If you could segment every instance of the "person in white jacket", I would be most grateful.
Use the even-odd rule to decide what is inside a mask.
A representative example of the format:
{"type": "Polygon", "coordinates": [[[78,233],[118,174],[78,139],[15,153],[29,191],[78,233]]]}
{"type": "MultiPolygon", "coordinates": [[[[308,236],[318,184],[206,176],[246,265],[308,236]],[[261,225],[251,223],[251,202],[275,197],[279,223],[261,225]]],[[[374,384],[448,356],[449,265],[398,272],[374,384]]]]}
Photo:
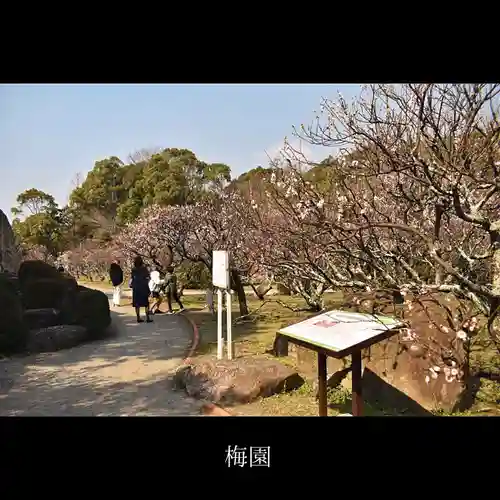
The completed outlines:
{"type": "Polygon", "coordinates": [[[150,274],[149,289],[150,287],[151,294],[155,302],[151,308],[151,314],[157,314],[163,312],[158,309],[162,301],[161,293],[161,288],[165,281],[162,279],[158,268],[154,267],[150,274]]]}

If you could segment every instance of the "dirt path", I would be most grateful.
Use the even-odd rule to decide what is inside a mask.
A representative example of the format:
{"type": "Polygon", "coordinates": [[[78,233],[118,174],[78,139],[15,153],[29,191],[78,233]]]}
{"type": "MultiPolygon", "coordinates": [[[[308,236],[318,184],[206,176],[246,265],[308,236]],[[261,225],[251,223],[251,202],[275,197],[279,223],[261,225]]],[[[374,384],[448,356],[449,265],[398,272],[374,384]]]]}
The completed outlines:
{"type": "Polygon", "coordinates": [[[179,316],[156,315],[154,324],[137,324],[131,307],[118,308],[119,313],[113,312],[113,323],[118,333],[116,337],[54,353],[0,360],[0,416],[129,416],[200,415],[201,404],[172,389],[170,376],[183,360],[191,344],[191,333],[189,325],[179,316]]]}

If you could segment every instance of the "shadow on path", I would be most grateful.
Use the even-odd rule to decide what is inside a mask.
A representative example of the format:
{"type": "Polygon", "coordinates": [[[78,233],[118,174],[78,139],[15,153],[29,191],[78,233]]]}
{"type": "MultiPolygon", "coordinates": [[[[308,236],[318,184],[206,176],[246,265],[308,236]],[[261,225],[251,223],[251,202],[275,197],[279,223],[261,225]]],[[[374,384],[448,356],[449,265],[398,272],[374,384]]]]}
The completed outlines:
{"type": "Polygon", "coordinates": [[[190,346],[192,333],[187,322],[178,316],[156,316],[153,324],[137,324],[131,307],[123,307],[112,314],[116,336],[62,351],[0,360],[0,416],[42,416],[200,415],[201,404],[182,393],[174,391],[171,381],[172,372],[180,365],[190,346]]]}

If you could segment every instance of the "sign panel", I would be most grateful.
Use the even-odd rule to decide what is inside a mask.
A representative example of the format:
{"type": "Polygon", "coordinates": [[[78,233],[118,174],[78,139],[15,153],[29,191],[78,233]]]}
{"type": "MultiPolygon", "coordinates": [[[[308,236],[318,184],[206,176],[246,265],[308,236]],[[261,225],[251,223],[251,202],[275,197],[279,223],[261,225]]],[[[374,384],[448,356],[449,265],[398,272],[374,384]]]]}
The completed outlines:
{"type": "Polygon", "coordinates": [[[390,317],[333,310],[279,330],[281,334],[336,352],[351,348],[385,331],[404,326],[404,324],[396,319],[390,317]]]}
{"type": "Polygon", "coordinates": [[[213,251],[212,283],[216,287],[223,289],[229,289],[230,285],[229,274],[229,255],[227,251],[213,251]]]}

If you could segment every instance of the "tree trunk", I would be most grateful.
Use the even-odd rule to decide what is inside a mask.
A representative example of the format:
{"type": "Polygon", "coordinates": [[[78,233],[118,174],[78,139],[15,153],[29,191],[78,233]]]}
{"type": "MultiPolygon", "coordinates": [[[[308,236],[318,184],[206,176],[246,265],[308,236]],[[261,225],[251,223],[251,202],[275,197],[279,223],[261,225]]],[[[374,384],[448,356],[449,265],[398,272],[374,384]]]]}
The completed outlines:
{"type": "Polygon", "coordinates": [[[230,271],[231,283],[231,287],[236,293],[238,298],[240,313],[241,317],[249,314],[249,312],[246,300],[246,295],[238,271],[231,269],[230,271]]]}
{"type": "MultiPolygon", "coordinates": [[[[492,292],[500,297],[500,231],[494,230],[490,235],[491,240],[491,244],[493,248],[493,254],[491,264],[491,272],[492,292]]],[[[499,225],[500,227],[500,221],[494,226],[499,225]]]]}
{"type": "Polygon", "coordinates": [[[492,287],[492,292],[497,296],[490,301],[490,317],[488,321],[488,332],[498,351],[500,354],[500,335],[497,333],[499,328],[499,322],[498,318],[500,313],[500,221],[496,221],[492,226],[492,231],[490,232],[491,244],[493,249],[493,253],[490,270],[492,287]]]}
{"type": "Polygon", "coordinates": [[[297,293],[303,297],[309,307],[311,311],[318,312],[323,309],[323,302],[322,295],[323,297],[324,287],[321,285],[319,285],[315,288],[310,280],[303,280],[296,283],[295,289],[297,293]]]}

